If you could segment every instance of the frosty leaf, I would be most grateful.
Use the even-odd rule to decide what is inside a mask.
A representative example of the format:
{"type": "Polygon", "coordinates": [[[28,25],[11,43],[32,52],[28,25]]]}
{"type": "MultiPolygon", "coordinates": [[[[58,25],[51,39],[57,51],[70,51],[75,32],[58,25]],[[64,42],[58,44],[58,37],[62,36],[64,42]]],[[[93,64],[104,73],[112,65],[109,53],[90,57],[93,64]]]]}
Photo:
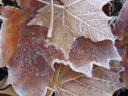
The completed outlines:
{"type": "MultiPolygon", "coordinates": [[[[90,96],[112,96],[113,92],[117,89],[123,86],[123,84],[122,84],[118,81],[117,73],[113,73],[112,71],[105,70],[100,71],[102,72],[104,71],[104,73],[103,74],[110,77],[111,78],[107,78],[106,76],[107,80],[103,79],[105,78],[99,79],[95,77],[94,77],[91,79],[86,77],[82,74],[79,74],[73,71],[67,66],[65,66],[61,64],[62,65],[56,65],[55,68],[56,68],[55,77],[54,76],[55,83],[54,87],[56,91],[54,92],[56,92],[56,96],[87,96],[85,95],[90,96]],[[110,76],[108,76],[112,74],[113,74],[115,75],[110,76]],[[116,77],[117,80],[113,79],[114,78],[116,77]],[[111,74],[108,74],[109,71],[111,74]]],[[[103,73],[94,72],[94,75],[99,75],[103,73]]],[[[100,69],[100,68],[101,67],[97,68],[100,69]]]]}
{"type": "Polygon", "coordinates": [[[126,0],[126,1],[123,5],[122,9],[120,10],[119,15],[116,22],[115,27],[115,33],[120,34],[121,34],[121,40],[118,40],[116,43],[116,45],[123,59],[122,64],[125,68],[126,69],[122,72],[121,73],[121,79],[127,86],[128,84],[128,80],[127,76],[128,72],[128,22],[127,24],[128,20],[128,9],[127,11],[128,7],[128,1],[126,0]]]}
{"type": "Polygon", "coordinates": [[[123,34],[122,38],[123,36],[123,39],[122,40],[118,40],[116,44],[118,49],[120,50],[118,51],[123,51],[124,49],[124,52],[121,52],[125,54],[122,56],[124,58],[123,61],[125,67],[128,68],[127,65],[128,67],[128,60],[127,62],[128,58],[128,49],[127,51],[128,45],[128,22],[127,24],[128,20],[128,16],[127,18],[128,12],[127,8],[128,10],[128,1],[126,1],[123,6],[120,12],[119,11],[119,15],[118,18],[116,22],[116,26],[115,29],[118,34],[119,32],[123,34]]]}
{"type": "Polygon", "coordinates": [[[84,73],[88,76],[90,77],[91,76],[93,64],[104,67],[105,68],[110,68],[109,65],[109,61],[113,59],[118,59],[119,61],[120,57],[116,49],[113,44],[110,40],[101,41],[96,43],[91,41],[92,40],[86,39],[83,37],[81,37],[77,39],[76,40],[73,44],[69,55],[70,57],[70,62],[73,63],[69,65],[75,70],[75,71],[84,73]]]}
{"type": "Polygon", "coordinates": [[[62,3],[55,1],[53,5],[50,9],[50,5],[53,3],[47,2],[51,0],[43,1],[45,0],[38,0],[42,2],[47,5],[40,10],[39,13],[29,24],[37,24],[48,27],[50,25],[49,29],[48,37],[52,37],[49,40],[52,44],[57,46],[57,48],[62,49],[66,59],[68,59],[68,54],[70,50],[72,44],[74,40],[75,39],[80,36],[83,36],[90,39],[95,42],[108,39],[114,41],[114,39],[113,34],[112,34],[108,25],[108,21],[110,18],[105,15],[102,10],[102,6],[106,4],[106,3],[111,0],[99,0],[95,1],[91,0],[60,0],[61,2],[62,3]],[[49,30],[53,29],[52,31],[49,30]],[[50,23],[53,22],[53,24],[50,23]],[[52,7],[52,11],[51,9],[52,7]],[[53,30],[53,34],[52,32],[53,30]],[[64,5],[61,5],[62,4],[64,5]]]}
{"type": "Polygon", "coordinates": [[[127,11],[128,7],[128,1],[126,0],[126,2],[124,3],[122,8],[119,13],[115,26],[115,31],[114,29],[115,34],[118,34],[116,35],[122,39],[123,37],[127,37],[128,35],[128,23],[127,25],[128,20],[127,15],[128,17],[128,9],[127,11]]]}
{"type": "Polygon", "coordinates": [[[98,1],[78,0],[77,1],[72,0],[65,2],[65,0],[60,0],[49,2],[51,0],[47,0],[45,3],[40,3],[36,0],[17,0],[22,9],[17,9],[13,7],[1,7],[0,12],[5,19],[6,16],[6,25],[2,24],[2,30],[7,34],[3,34],[8,38],[3,37],[2,54],[6,53],[5,49],[11,51],[7,53],[10,55],[4,55],[1,57],[8,56],[3,59],[2,63],[8,67],[8,76],[6,84],[12,84],[12,86],[18,95],[23,96],[41,96],[50,95],[48,91],[46,94],[47,89],[52,89],[58,94],[65,96],[71,95],[78,96],[84,96],[88,93],[90,96],[94,96],[96,93],[96,96],[106,96],[110,95],[118,88],[123,85],[118,82],[118,75],[110,72],[105,72],[109,70],[96,69],[93,74],[91,73],[93,62],[100,66],[109,67],[108,61],[111,59],[121,59],[117,52],[112,41],[114,41],[114,38],[108,27],[107,22],[109,18],[102,12],[102,6],[110,0],[98,1]],[[55,71],[52,64],[58,62],[62,64],[57,68],[55,64],[55,71]],[[98,13],[93,20],[91,19],[95,16],[91,14],[97,11],[98,13]],[[83,73],[89,76],[93,75],[93,78],[87,78],[83,73]],[[66,65],[70,65],[73,71],[67,66],[67,67],[63,65],[62,62],[66,65]],[[80,5],[85,7],[76,9],[80,5]],[[37,16],[37,9],[40,9],[37,16]],[[85,14],[82,17],[79,13],[85,14]],[[16,18],[20,17],[19,18],[16,23],[16,18]],[[82,73],[77,73],[73,70],[80,72],[82,73]],[[81,51],[85,52],[86,54],[81,53],[81,51]],[[63,56],[63,52],[64,53],[66,60],[63,56]],[[79,89],[80,93],[76,91],[79,89]],[[62,6],[68,6],[65,8],[62,6]],[[52,15],[55,18],[51,18],[52,15]],[[35,25],[36,22],[39,25],[35,25]],[[81,36],[85,36],[80,39],[81,36]],[[11,39],[15,37],[17,39],[11,39]],[[4,44],[7,45],[4,48],[4,44]],[[75,59],[79,61],[77,63],[75,59]],[[32,18],[35,16],[36,15],[36,18],[32,18]],[[74,58],[73,54],[76,56],[74,58]],[[78,67],[75,69],[76,65],[78,67]],[[84,17],[87,15],[85,19],[84,17]],[[12,49],[12,45],[14,45],[12,49]],[[80,12],[85,11],[87,12],[80,12]],[[49,33],[48,31],[49,26],[49,33]],[[81,90],[86,89],[83,91],[81,90]],[[87,66],[85,67],[81,66],[87,66]],[[91,92],[94,91],[94,93],[91,92]]]}
{"type": "MultiPolygon", "coordinates": [[[[1,25],[4,27],[2,29],[5,34],[3,35],[7,37],[4,37],[2,38],[3,42],[2,49],[2,53],[5,54],[6,53],[6,55],[3,55],[4,58],[1,58],[6,62],[2,62],[2,64],[9,64],[5,66],[9,67],[8,68],[8,76],[7,80],[6,85],[11,84],[12,84],[12,86],[18,95],[23,96],[35,96],[35,94],[38,96],[44,96],[46,92],[48,85],[51,81],[53,76],[53,70],[51,66],[52,61],[57,58],[62,59],[63,59],[63,55],[60,50],[57,50],[54,46],[50,45],[51,46],[46,46],[46,40],[45,42],[47,35],[47,29],[46,27],[36,26],[27,26],[26,24],[30,18],[32,14],[28,14],[28,13],[26,10],[25,12],[20,10],[13,7],[3,7],[2,5],[1,13],[5,18],[6,16],[7,21],[4,22],[7,24],[3,25],[5,24],[1,25]],[[9,52],[7,54],[5,50],[9,50],[9,52]],[[14,18],[18,18],[19,17],[18,21],[14,18]],[[21,15],[24,14],[24,16],[21,15]]],[[[35,5],[34,8],[36,8],[35,5]]]]}
{"type": "Polygon", "coordinates": [[[7,83],[12,85],[16,91],[18,95],[23,96],[35,96],[35,94],[39,96],[44,96],[46,92],[47,87],[49,83],[50,82],[51,82],[53,74],[53,70],[50,64],[50,60],[51,62],[53,58],[57,58],[61,57],[61,53],[55,49],[56,48],[52,46],[46,47],[44,46],[45,40],[47,33],[47,32],[46,28],[41,27],[37,26],[30,26],[28,27],[24,27],[26,28],[22,29],[19,40],[16,52],[11,62],[12,63],[8,65],[8,79],[7,83]]]}
{"type": "Polygon", "coordinates": [[[0,32],[1,37],[0,42],[0,65],[1,67],[5,66],[5,65],[10,63],[10,61],[12,58],[14,52],[15,52],[17,45],[19,33],[20,29],[23,29],[20,27],[24,25],[23,24],[27,23],[27,20],[28,22],[31,17],[32,19],[32,16],[36,13],[32,14],[32,12],[33,12],[42,6],[42,4],[38,4],[40,3],[35,1],[37,0],[26,0],[28,1],[27,4],[24,0],[20,1],[18,1],[19,5],[23,8],[24,8],[25,11],[22,10],[14,7],[6,6],[5,7],[3,6],[0,7],[0,12],[1,16],[0,16],[3,20],[3,22],[0,32]],[[28,7],[26,4],[30,5],[28,7]],[[30,9],[31,7],[31,11],[30,13],[30,9]],[[29,10],[27,10],[28,8],[29,7],[29,10]]]}
{"type": "MultiPolygon", "coordinates": [[[[52,38],[49,39],[49,41],[50,41],[48,45],[51,44],[51,43],[59,49],[61,49],[67,59],[69,58],[68,54],[70,50],[72,44],[75,39],[75,37],[71,31],[70,32],[69,28],[65,28],[65,29],[63,28],[63,24],[62,17],[58,17],[59,16],[61,16],[59,15],[63,13],[58,12],[61,10],[57,9],[56,10],[54,14],[57,16],[57,19],[56,21],[55,19],[56,25],[53,26],[57,26],[55,28],[55,32],[53,34],[52,38]],[[63,29],[66,31],[62,31],[63,29]]],[[[45,7],[44,7],[38,11],[41,15],[41,17],[39,14],[39,18],[37,14],[37,18],[32,20],[28,25],[35,25],[35,24],[44,26],[48,27],[49,25],[50,19],[50,15],[51,11],[49,9],[51,8],[47,6],[45,7]],[[42,21],[43,19],[43,23],[42,21]]]]}
{"type": "Polygon", "coordinates": [[[19,32],[20,28],[22,25],[24,21],[24,19],[22,15],[21,17],[21,12],[17,9],[12,7],[6,6],[8,7],[1,7],[0,10],[1,10],[0,12],[2,17],[4,17],[4,18],[1,30],[1,36],[2,34],[0,42],[2,43],[0,43],[1,47],[1,55],[0,57],[1,59],[0,64],[1,62],[0,66],[5,66],[5,64],[9,64],[10,63],[10,59],[12,58],[13,53],[15,50],[17,45],[19,32]],[[14,19],[17,18],[19,19],[14,19]]]}

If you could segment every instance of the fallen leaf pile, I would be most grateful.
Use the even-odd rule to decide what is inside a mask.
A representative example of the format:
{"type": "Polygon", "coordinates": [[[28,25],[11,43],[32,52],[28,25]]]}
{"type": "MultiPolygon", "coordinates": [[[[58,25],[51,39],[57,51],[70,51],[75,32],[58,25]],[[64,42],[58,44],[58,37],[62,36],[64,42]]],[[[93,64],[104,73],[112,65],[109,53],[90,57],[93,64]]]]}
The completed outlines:
{"type": "Polygon", "coordinates": [[[16,0],[19,7],[9,6],[0,6],[0,16],[3,21],[0,34],[0,51],[1,49],[0,58],[0,67],[8,67],[8,75],[4,81],[5,82],[0,83],[0,88],[4,88],[6,86],[11,85],[13,86],[9,88],[15,92],[6,92],[0,91],[0,93],[7,93],[13,96],[53,96],[53,94],[56,96],[112,96],[113,92],[122,87],[126,86],[127,74],[121,64],[122,63],[127,70],[128,65],[126,64],[128,57],[126,50],[128,45],[126,37],[124,28],[127,29],[126,18],[123,18],[124,14],[123,12],[128,12],[125,8],[127,1],[122,9],[127,11],[120,11],[118,19],[112,32],[109,22],[112,18],[112,16],[108,16],[104,13],[103,8],[105,4],[110,3],[111,0],[16,0]],[[120,18],[126,19],[121,21],[120,22],[120,18]],[[125,83],[120,82],[119,78],[124,82],[125,83]],[[123,76],[120,77],[120,71],[123,76]],[[119,29],[117,28],[122,27],[119,29]]]}

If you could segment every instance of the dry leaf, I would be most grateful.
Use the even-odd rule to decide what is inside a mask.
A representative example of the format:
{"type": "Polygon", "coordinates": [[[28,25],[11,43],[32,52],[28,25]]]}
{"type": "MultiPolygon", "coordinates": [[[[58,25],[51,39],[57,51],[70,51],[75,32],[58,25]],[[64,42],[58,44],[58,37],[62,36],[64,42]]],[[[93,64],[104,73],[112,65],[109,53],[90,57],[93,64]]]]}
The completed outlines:
{"type": "Polygon", "coordinates": [[[54,87],[56,94],[56,96],[112,96],[112,95],[114,91],[124,85],[122,84],[118,81],[119,77],[118,73],[114,73],[114,72],[108,70],[104,70],[100,67],[99,67],[95,69],[94,70],[94,74],[92,75],[97,76],[99,76],[99,78],[94,77],[91,79],[84,76],[84,74],[79,74],[73,71],[67,66],[65,66],[61,64],[62,65],[55,65],[56,70],[54,80],[55,80],[54,87]],[[96,72],[100,69],[102,69],[99,71],[101,71],[100,73],[96,72]],[[101,77],[104,75],[106,75],[103,78],[101,77]],[[100,76],[100,74],[104,74],[103,75],[100,76]]]}
{"type": "Polygon", "coordinates": [[[1,7],[0,12],[6,19],[2,27],[3,36],[2,49],[2,60],[1,66],[8,66],[8,76],[6,84],[12,84],[12,86],[18,95],[23,96],[41,96],[50,95],[49,90],[47,93],[47,89],[53,89],[57,94],[55,95],[70,96],[84,96],[87,94],[90,96],[110,96],[115,90],[123,85],[118,81],[119,77],[118,73],[102,68],[98,68],[92,72],[93,64],[107,68],[109,68],[109,60],[114,59],[120,60],[121,59],[114,45],[114,37],[109,28],[108,23],[109,18],[103,13],[102,8],[109,0],[96,0],[98,1],[90,0],[76,0],[74,3],[74,0],[59,0],[50,2],[50,0],[42,1],[44,3],[40,3],[36,0],[19,0],[18,2],[22,9],[18,9],[13,7],[1,7]],[[61,63],[61,65],[56,65],[56,62],[61,63]],[[85,77],[87,76],[91,77],[92,74],[94,76],[91,78],[85,77]],[[70,67],[65,66],[63,64],[71,66],[70,67]],[[19,20],[15,20],[18,16],[19,20]],[[39,14],[37,14],[37,9],[38,11],[39,14]],[[50,17],[54,16],[54,18],[50,17]],[[55,63],[55,69],[54,65],[55,63]]]}
{"type": "Polygon", "coordinates": [[[62,61],[58,59],[53,61],[53,65],[55,62],[59,63],[63,63],[67,65],[69,64],[71,68],[75,71],[79,72],[84,73],[88,76],[91,77],[92,65],[92,63],[96,63],[97,65],[109,68],[109,64],[108,64],[111,59],[114,59],[121,60],[121,59],[113,43],[114,39],[114,37],[110,30],[110,28],[108,25],[108,21],[110,18],[105,15],[102,10],[101,7],[106,4],[109,0],[97,1],[79,0],[73,1],[75,0],[70,0],[64,1],[66,0],[62,0],[59,2],[55,1],[53,2],[53,6],[51,6],[52,2],[48,1],[38,0],[46,4],[44,7],[37,11],[40,13],[36,15],[28,24],[29,25],[37,25],[49,27],[49,25],[50,25],[52,21],[50,21],[52,17],[51,16],[53,12],[54,20],[53,24],[53,29],[51,32],[50,30],[52,29],[50,26],[48,36],[46,37],[52,37],[48,39],[48,45],[52,45],[56,46],[57,49],[62,49],[60,50],[64,53],[65,59],[66,60],[62,60],[62,61]],[[81,45],[77,44],[73,45],[76,39],[82,36],[83,36],[90,39],[89,43],[87,43],[88,39],[84,41],[81,45]],[[97,43],[93,44],[94,42],[103,41],[101,40],[106,40],[102,46],[97,45],[97,43]],[[86,45],[86,44],[90,44],[84,49],[82,49],[81,46],[86,45]],[[110,40],[111,44],[108,44],[107,42],[108,38],[110,40]],[[53,7],[54,10],[51,10],[50,6],[53,7]],[[75,63],[74,59],[75,60],[77,61],[75,63]],[[103,48],[103,52],[101,51],[103,48]],[[54,33],[49,33],[52,32],[54,33]],[[99,48],[102,47],[101,49],[99,48]]]}
{"type": "MultiPolygon", "coordinates": [[[[54,18],[53,19],[53,30],[48,32],[48,37],[52,37],[48,40],[50,40],[50,42],[58,48],[62,50],[64,54],[66,59],[68,59],[68,54],[71,48],[73,42],[76,38],[80,36],[84,36],[85,38],[89,38],[93,41],[95,42],[108,39],[114,41],[114,37],[110,30],[110,28],[108,25],[108,21],[110,18],[105,15],[102,10],[103,5],[105,5],[109,0],[99,0],[95,1],[89,0],[59,0],[62,2],[60,3],[56,1],[52,3],[54,3],[51,7],[55,10],[51,11],[50,5],[52,5],[49,1],[51,0],[43,1],[45,0],[38,0],[42,2],[47,5],[46,6],[39,10],[39,14],[28,24],[37,24],[48,27],[51,21],[50,22],[50,17],[52,20],[51,14],[53,13],[54,18]],[[53,33],[50,32],[54,31],[53,32],[53,33]],[[64,5],[61,5],[62,4],[64,5]]],[[[51,30],[51,29],[52,28],[48,29],[51,30]]]]}
{"type": "Polygon", "coordinates": [[[2,67],[10,63],[10,61],[12,58],[17,46],[17,44],[19,37],[19,33],[23,26],[28,22],[29,22],[29,18],[30,20],[34,15],[35,10],[39,10],[37,9],[43,6],[43,4],[41,4],[35,0],[29,0],[25,1],[23,0],[18,2],[21,6],[22,8],[23,6],[24,10],[13,7],[7,6],[1,6],[0,9],[0,15],[2,16],[0,16],[3,21],[3,22],[0,32],[1,36],[0,37],[0,66],[2,67]],[[27,9],[30,9],[31,7],[31,12],[27,9]],[[26,5],[27,4],[29,5],[26,5]]]}
{"type": "Polygon", "coordinates": [[[8,38],[3,37],[2,39],[3,41],[2,50],[2,54],[4,58],[1,59],[5,61],[1,63],[4,64],[9,64],[5,66],[9,67],[8,68],[8,76],[7,80],[6,85],[11,84],[18,95],[23,96],[35,96],[35,94],[38,96],[45,95],[49,82],[51,82],[53,75],[53,70],[51,66],[51,64],[54,58],[56,58],[63,59],[63,55],[60,50],[57,50],[54,46],[50,45],[51,46],[45,46],[45,40],[47,36],[47,28],[39,26],[34,25],[32,26],[27,26],[26,24],[30,18],[32,16],[29,16],[28,12],[25,12],[19,9],[12,7],[7,6],[3,7],[2,5],[1,10],[2,15],[6,17],[7,21],[4,22],[2,29],[3,34],[1,34],[7,37],[8,38]],[[13,12],[13,15],[10,16],[11,12],[13,12]],[[15,19],[19,17],[19,21],[15,19]],[[5,51],[8,50],[9,50],[9,52],[5,51]],[[5,9],[7,10],[2,10],[5,9]],[[24,13],[24,17],[23,15],[24,13]]]}
{"type": "Polygon", "coordinates": [[[11,64],[8,65],[8,79],[7,83],[12,85],[18,94],[22,96],[33,96],[38,95],[36,96],[41,96],[41,94],[44,96],[46,92],[47,87],[49,83],[50,82],[51,82],[53,75],[53,70],[51,66],[52,65],[50,65],[54,58],[63,58],[62,53],[53,46],[47,46],[49,47],[44,46],[47,33],[47,28],[42,27],[38,26],[25,26],[21,31],[19,41],[17,47],[17,49],[12,60],[11,59],[11,64]]]}
{"type": "Polygon", "coordinates": [[[128,20],[128,9],[127,11],[128,7],[128,1],[126,0],[126,1],[123,6],[119,13],[119,15],[116,22],[115,27],[115,33],[122,34],[120,38],[122,39],[120,41],[119,39],[116,43],[116,45],[123,59],[122,64],[125,68],[125,70],[121,72],[121,78],[120,78],[127,86],[128,84],[128,77],[127,79],[128,75],[127,77],[128,71],[128,22],[127,24],[128,20]]]}
{"type": "Polygon", "coordinates": [[[102,41],[95,43],[88,39],[83,38],[85,37],[80,37],[82,38],[79,38],[74,42],[71,50],[69,56],[70,56],[70,60],[72,64],[71,66],[72,66],[74,70],[80,72],[84,73],[88,76],[91,76],[92,74],[92,70],[93,64],[104,67],[105,68],[110,68],[109,65],[109,61],[113,59],[118,59],[121,57],[118,54],[118,53],[112,42],[110,40],[102,41]]]}
{"type": "Polygon", "coordinates": [[[123,37],[127,37],[128,35],[128,22],[127,24],[128,18],[127,19],[128,14],[128,10],[127,12],[128,6],[127,8],[128,4],[128,1],[126,0],[126,1],[123,5],[122,9],[121,9],[117,18],[117,20],[115,26],[115,33],[119,35],[117,36],[121,38],[119,39],[123,39],[123,37]]]}
{"type": "Polygon", "coordinates": [[[17,44],[18,40],[19,36],[18,38],[20,28],[22,25],[24,21],[24,19],[22,15],[21,17],[21,12],[17,9],[13,7],[8,7],[9,6],[5,7],[1,7],[0,10],[1,16],[4,17],[4,21],[1,28],[1,42],[0,40],[1,44],[1,54],[0,58],[1,58],[0,64],[1,62],[0,66],[6,66],[4,65],[11,63],[9,62],[13,55],[14,50],[15,51],[17,44]],[[14,18],[18,18],[18,20],[16,19],[14,18]]]}

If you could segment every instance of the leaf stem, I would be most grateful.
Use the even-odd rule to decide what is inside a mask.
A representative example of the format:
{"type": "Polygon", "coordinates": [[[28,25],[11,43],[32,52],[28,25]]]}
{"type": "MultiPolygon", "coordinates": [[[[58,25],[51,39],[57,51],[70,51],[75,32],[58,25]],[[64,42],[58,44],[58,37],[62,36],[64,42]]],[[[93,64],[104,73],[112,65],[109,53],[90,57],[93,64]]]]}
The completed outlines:
{"type": "Polygon", "coordinates": [[[51,19],[49,28],[47,36],[49,38],[53,37],[52,36],[53,29],[54,17],[54,11],[53,0],[51,0],[51,19]]]}

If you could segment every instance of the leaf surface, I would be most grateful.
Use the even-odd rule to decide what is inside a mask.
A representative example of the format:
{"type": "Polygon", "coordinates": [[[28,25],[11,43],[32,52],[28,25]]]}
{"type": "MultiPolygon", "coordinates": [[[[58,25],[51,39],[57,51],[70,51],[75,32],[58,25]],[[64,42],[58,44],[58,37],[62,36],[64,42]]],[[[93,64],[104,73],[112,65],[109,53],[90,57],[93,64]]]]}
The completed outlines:
{"type": "Polygon", "coordinates": [[[54,25],[52,27],[53,30],[48,33],[48,38],[49,36],[51,37],[49,41],[58,48],[62,49],[66,59],[69,57],[68,54],[71,48],[73,42],[77,37],[84,36],[85,38],[89,38],[93,41],[95,42],[104,40],[108,39],[114,41],[114,37],[110,30],[110,28],[108,24],[108,20],[111,19],[105,15],[102,10],[103,5],[104,5],[110,0],[100,0],[96,1],[84,0],[59,0],[62,2],[53,2],[53,6],[52,6],[54,9],[52,12],[50,7],[51,3],[51,2],[46,1],[42,0],[38,0],[42,2],[47,5],[46,6],[40,10],[38,16],[37,14],[36,19],[34,18],[30,24],[37,24],[41,25],[46,26],[48,27],[52,21],[49,20],[52,20],[54,25]],[[51,14],[55,17],[52,19],[51,14]],[[53,34],[52,32],[53,31],[53,34]]]}
{"type": "Polygon", "coordinates": [[[22,28],[22,34],[21,32],[18,44],[17,49],[12,60],[11,59],[11,64],[8,65],[8,76],[7,83],[12,85],[19,96],[36,96],[34,95],[42,96],[40,95],[44,96],[46,92],[48,85],[52,80],[53,76],[53,70],[50,64],[50,63],[54,57],[55,58],[61,57],[61,52],[57,50],[56,50],[54,46],[50,46],[46,47],[44,46],[46,33],[47,33],[47,29],[43,27],[37,26],[31,26],[27,27],[26,26],[23,30],[22,28]]]}
{"type": "Polygon", "coordinates": [[[36,15],[28,24],[29,25],[37,25],[49,27],[49,28],[49,30],[54,29],[48,33],[47,37],[47,45],[52,45],[56,46],[56,48],[61,50],[63,52],[65,59],[62,61],[58,59],[53,61],[53,65],[55,62],[59,63],[63,63],[66,65],[70,65],[71,68],[75,71],[79,72],[84,73],[91,78],[93,63],[104,67],[109,68],[109,64],[108,64],[111,59],[114,59],[121,60],[121,59],[114,45],[114,37],[112,33],[108,24],[108,21],[110,18],[106,16],[103,12],[101,7],[106,4],[109,0],[96,1],[84,0],[65,0],[50,2],[50,0],[47,1],[39,0],[41,2],[47,5],[37,11],[40,13],[36,15]],[[83,36],[83,38],[87,38],[84,40],[76,40],[82,37],[81,36],[83,36]],[[54,24],[51,29],[50,25],[52,21],[53,20],[53,24],[54,24]],[[54,10],[51,10],[52,6],[54,10]],[[54,19],[52,19],[52,15],[53,15],[54,19]],[[52,5],[53,2],[53,7],[52,5]]]}
{"type": "Polygon", "coordinates": [[[118,81],[119,79],[119,75],[116,73],[112,71],[104,70],[103,68],[99,67],[98,66],[95,70],[94,68],[94,77],[90,79],[90,78],[85,77],[84,74],[79,74],[71,70],[68,66],[60,65],[56,65],[55,68],[56,66],[55,78],[54,76],[55,83],[54,87],[56,91],[55,91],[57,96],[87,96],[85,95],[90,96],[112,96],[112,95],[114,91],[124,85],[122,84],[118,81]],[[102,72],[98,73],[99,69],[102,72]],[[99,76],[97,79],[98,74],[99,76]],[[99,74],[104,74],[102,75],[99,74]],[[103,78],[101,77],[104,76],[103,78]]]}

